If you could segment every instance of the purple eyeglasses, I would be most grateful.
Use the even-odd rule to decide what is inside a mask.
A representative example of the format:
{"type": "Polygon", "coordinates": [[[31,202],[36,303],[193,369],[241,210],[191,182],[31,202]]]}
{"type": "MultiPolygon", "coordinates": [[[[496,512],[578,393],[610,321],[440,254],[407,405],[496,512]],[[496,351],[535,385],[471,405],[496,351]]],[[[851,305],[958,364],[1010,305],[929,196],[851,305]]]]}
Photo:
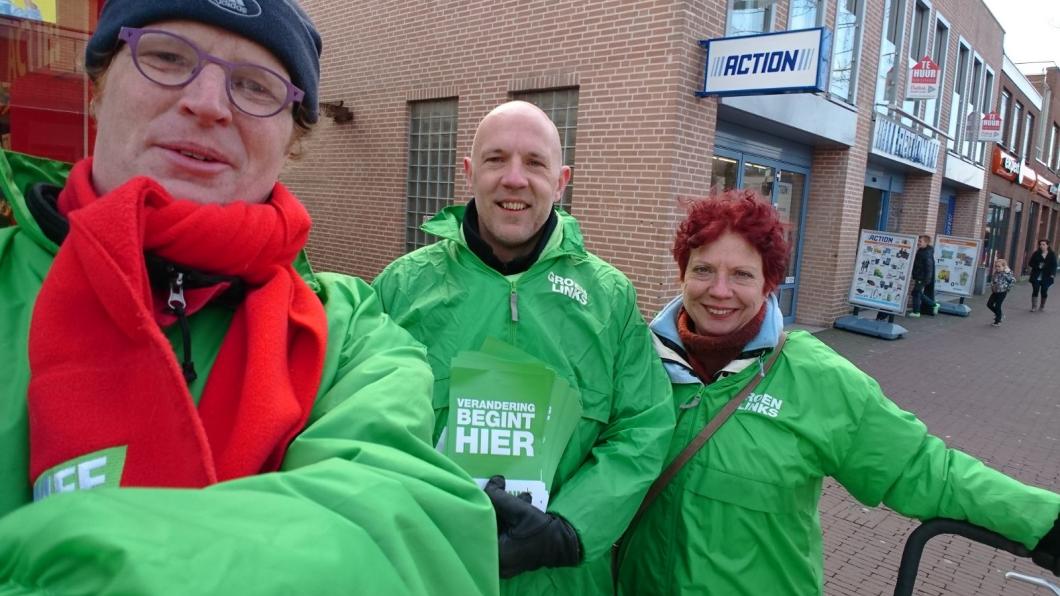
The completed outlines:
{"type": "Polygon", "coordinates": [[[226,89],[229,100],[240,111],[255,117],[270,117],[279,113],[293,103],[303,100],[304,92],[278,73],[261,65],[229,62],[204,51],[191,41],[179,35],[162,30],[122,27],[117,37],[129,46],[134,64],[144,77],[160,86],[176,88],[184,87],[197,77],[209,62],[221,67],[225,73],[226,89]]]}

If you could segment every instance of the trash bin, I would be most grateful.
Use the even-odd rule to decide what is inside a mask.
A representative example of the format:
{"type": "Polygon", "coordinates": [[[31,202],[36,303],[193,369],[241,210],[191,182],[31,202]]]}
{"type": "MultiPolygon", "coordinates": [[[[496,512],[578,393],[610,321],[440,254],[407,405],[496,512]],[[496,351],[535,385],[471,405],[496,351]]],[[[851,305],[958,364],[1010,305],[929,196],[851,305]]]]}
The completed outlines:
{"type": "Polygon", "coordinates": [[[987,282],[987,271],[985,265],[977,267],[975,275],[973,293],[976,295],[980,295],[985,294],[987,282]]]}

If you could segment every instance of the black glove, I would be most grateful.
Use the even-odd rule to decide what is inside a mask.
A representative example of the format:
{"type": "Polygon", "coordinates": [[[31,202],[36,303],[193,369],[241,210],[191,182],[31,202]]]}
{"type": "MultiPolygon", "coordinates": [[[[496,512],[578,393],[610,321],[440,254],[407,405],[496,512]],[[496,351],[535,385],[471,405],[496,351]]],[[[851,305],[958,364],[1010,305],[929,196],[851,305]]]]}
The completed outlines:
{"type": "Polygon", "coordinates": [[[575,531],[567,521],[558,516],[540,511],[532,505],[529,493],[522,493],[517,497],[505,492],[505,478],[499,475],[491,477],[484,489],[493,504],[497,518],[500,567],[500,577],[507,579],[522,573],[544,567],[574,566],[580,563],[582,555],[580,542],[575,531]]]}
{"type": "Polygon", "coordinates": [[[1040,540],[1031,553],[1031,557],[1034,562],[1040,566],[1048,570],[1053,574],[1060,577],[1060,518],[1059,516],[1051,530],[1040,540]]]}

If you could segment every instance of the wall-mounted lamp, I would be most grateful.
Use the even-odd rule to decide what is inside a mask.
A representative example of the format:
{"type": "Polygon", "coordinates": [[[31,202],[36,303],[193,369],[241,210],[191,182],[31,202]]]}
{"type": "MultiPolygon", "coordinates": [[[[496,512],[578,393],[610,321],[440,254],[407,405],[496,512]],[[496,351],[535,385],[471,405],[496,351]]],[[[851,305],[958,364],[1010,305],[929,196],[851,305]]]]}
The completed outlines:
{"type": "Polygon", "coordinates": [[[324,116],[332,118],[336,124],[343,124],[353,121],[353,114],[351,109],[343,106],[344,100],[337,101],[321,101],[319,104],[324,116]]]}

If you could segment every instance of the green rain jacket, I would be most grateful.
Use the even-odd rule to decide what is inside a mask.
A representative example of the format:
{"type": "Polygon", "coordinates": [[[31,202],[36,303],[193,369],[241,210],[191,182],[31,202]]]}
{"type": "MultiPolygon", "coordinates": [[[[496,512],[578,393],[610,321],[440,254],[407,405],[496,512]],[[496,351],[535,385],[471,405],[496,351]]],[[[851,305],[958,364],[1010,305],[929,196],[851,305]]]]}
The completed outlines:
{"type": "MultiPolygon", "coordinates": [[[[886,398],[877,382],[807,332],[792,331],[780,357],[752,394],[672,480],[628,535],[620,554],[620,594],[718,594],[722,595],[821,594],[823,587],[822,537],[817,506],[824,476],[832,476],[866,506],[886,505],[902,514],[922,519],[940,517],[967,520],[1032,548],[1052,527],[1060,510],[1060,495],[1023,484],[988,467],[929,434],[921,421],[886,398]]],[[[666,461],[671,461],[724,405],[761,370],[760,365],[777,342],[783,323],[774,298],[761,332],[746,348],[766,350],[756,359],[734,361],[724,370],[735,371],[706,386],[696,379],[680,353],[656,343],[673,384],[677,425],[666,461]]],[[[681,303],[677,298],[652,324],[652,331],[672,345],[681,346],[674,321],[681,303]]]]}
{"type": "Polygon", "coordinates": [[[575,529],[583,546],[584,562],[580,567],[540,569],[502,582],[502,592],[520,595],[610,593],[612,584],[606,567],[589,564],[606,558],[610,547],[624,530],[653,479],[658,475],[674,423],[667,378],[651,347],[650,334],[637,307],[635,291],[624,274],[585,250],[576,220],[561,211],[556,229],[536,263],[523,273],[506,277],[486,265],[468,248],[460,229],[465,207],[449,207],[422,227],[441,241],[399,258],[373,281],[388,314],[428,346],[428,357],[435,375],[436,441],[448,419],[450,360],[461,350],[478,349],[486,337],[496,337],[544,360],[581,391],[582,417],[561,459],[547,510],[566,519],[575,529]]]}
{"type": "MultiPolygon", "coordinates": [[[[492,594],[498,591],[495,519],[488,499],[466,475],[432,448],[431,376],[423,348],[384,315],[373,291],[362,281],[343,275],[306,273],[306,279],[326,306],[328,340],[322,384],[306,428],[290,445],[280,472],[223,482],[202,490],[100,489],[52,496],[32,504],[28,469],[26,395],[28,377],[27,338],[34,301],[56,250],[27,211],[22,191],[38,180],[62,185],[66,167],[10,153],[0,160],[2,192],[12,202],[19,226],[0,229],[0,360],[4,370],[0,391],[0,593],[231,594],[492,594]]],[[[207,308],[191,316],[193,352],[206,368],[217,352],[229,316],[207,308]]],[[[198,396],[202,382],[191,388],[198,396]]]]}

